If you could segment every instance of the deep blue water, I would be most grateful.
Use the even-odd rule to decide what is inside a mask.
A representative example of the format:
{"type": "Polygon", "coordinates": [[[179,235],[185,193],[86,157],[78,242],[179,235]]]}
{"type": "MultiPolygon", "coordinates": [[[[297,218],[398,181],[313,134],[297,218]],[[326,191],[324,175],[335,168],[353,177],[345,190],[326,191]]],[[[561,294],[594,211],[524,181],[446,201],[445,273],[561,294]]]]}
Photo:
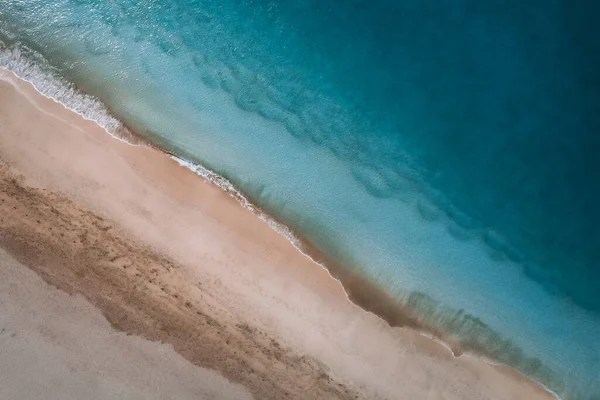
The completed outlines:
{"type": "Polygon", "coordinates": [[[600,3],[591,1],[441,0],[304,1],[112,0],[5,1],[0,4],[0,34],[7,47],[2,63],[23,69],[24,58],[35,59],[106,103],[119,118],[168,149],[219,172],[270,213],[295,228],[326,253],[379,284],[403,303],[408,302],[422,311],[424,318],[468,341],[482,343],[492,355],[541,381],[568,399],[600,398],[600,243],[600,73],[600,3]],[[486,325],[463,323],[467,313],[486,325]]]}

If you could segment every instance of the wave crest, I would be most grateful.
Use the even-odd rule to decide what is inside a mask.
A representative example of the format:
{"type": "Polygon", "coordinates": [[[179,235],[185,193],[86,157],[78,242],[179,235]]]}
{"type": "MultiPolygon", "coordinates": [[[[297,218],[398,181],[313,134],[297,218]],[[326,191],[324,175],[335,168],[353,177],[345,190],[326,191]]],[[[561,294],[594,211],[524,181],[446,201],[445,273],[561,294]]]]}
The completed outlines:
{"type": "Polygon", "coordinates": [[[107,107],[98,98],[82,92],[71,83],[62,78],[46,60],[42,55],[23,46],[9,46],[0,40],[0,67],[9,70],[22,79],[32,84],[40,94],[57,102],[81,116],[85,119],[93,121],[108,132],[112,136],[131,145],[140,145],[142,140],[135,135],[116,118],[112,115],[107,107]]]}

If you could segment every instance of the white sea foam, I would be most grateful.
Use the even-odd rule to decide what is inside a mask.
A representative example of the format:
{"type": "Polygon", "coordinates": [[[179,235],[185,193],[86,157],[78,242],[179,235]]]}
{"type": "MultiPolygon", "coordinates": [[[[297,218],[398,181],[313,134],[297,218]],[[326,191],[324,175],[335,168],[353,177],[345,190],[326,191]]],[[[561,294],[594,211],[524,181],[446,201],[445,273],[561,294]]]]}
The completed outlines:
{"type": "Polygon", "coordinates": [[[3,47],[0,41],[0,67],[10,70],[21,79],[32,84],[40,94],[57,102],[81,116],[85,119],[93,121],[108,132],[112,136],[131,145],[137,145],[126,138],[128,131],[118,119],[113,116],[105,105],[97,98],[81,92],[72,84],[60,77],[45,60],[42,56],[30,50],[17,47],[11,48],[3,47]]]}
{"type": "Polygon", "coordinates": [[[211,171],[200,165],[192,163],[176,156],[172,155],[169,157],[180,165],[190,170],[221,189],[241,204],[245,208],[249,210],[258,216],[274,230],[287,238],[295,247],[299,249],[300,241],[294,234],[289,227],[276,221],[258,208],[228,180],[212,171],[211,171]]]}

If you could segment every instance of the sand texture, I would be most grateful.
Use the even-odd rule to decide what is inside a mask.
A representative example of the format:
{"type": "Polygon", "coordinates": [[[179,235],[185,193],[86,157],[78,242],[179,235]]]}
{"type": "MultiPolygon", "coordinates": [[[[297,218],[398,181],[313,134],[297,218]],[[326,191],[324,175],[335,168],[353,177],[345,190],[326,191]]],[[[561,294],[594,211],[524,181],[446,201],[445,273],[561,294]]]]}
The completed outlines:
{"type": "Polygon", "coordinates": [[[113,399],[117,398],[138,399],[192,398],[197,399],[250,399],[251,395],[242,386],[232,384],[216,372],[191,365],[168,345],[155,343],[114,330],[98,310],[80,295],[72,296],[47,284],[31,270],[16,261],[4,251],[0,249],[0,353],[2,357],[0,364],[0,399],[113,399]]]}
{"type": "Polygon", "coordinates": [[[410,329],[391,328],[383,320],[351,303],[339,282],[291,245],[289,241],[222,191],[175,162],[159,151],[148,147],[128,145],[109,136],[103,129],[37,93],[33,86],[0,69],[0,249],[0,330],[0,398],[40,398],[45,389],[51,398],[132,398],[379,399],[547,399],[553,397],[538,385],[507,368],[493,366],[468,356],[455,359],[446,348],[410,329]]]}

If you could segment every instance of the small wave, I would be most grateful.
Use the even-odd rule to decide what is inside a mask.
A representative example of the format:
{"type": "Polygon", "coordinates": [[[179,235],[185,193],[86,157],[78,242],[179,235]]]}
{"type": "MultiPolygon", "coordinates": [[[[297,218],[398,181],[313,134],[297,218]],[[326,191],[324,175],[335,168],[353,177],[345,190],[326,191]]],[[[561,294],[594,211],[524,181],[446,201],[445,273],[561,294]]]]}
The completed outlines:
{"type": "Polygon", "coordinates": [[[233,198],[245,208],[251,211],[270,226],[274,230],[285,237],[298,249],[300,245],[300,239],[293,233],[289,227],[275,220],[270,216],[262,211],[251,202],[246,196],[236,189],[234,185],[225,178],[211,171],[200,165],[192,163],[174,155],[170,155],[170,158],[175,161],[181,166],[190,170],[221,189],[233,198]]]}
{"type": "Polygon", "coordinates": [[[21,79],[32,84],[40,94],[59,103],[86,119],[94,122],[104,129],[114,138],[131,145],[140,145],[139,140],[116,118],[112,115],[108,109],[98,98],[81,92],[71,83],[62,78],[39,53],[20,46],[9,47],[0,42],[0,68],[4,68],[12,72],[21,79]]]}

